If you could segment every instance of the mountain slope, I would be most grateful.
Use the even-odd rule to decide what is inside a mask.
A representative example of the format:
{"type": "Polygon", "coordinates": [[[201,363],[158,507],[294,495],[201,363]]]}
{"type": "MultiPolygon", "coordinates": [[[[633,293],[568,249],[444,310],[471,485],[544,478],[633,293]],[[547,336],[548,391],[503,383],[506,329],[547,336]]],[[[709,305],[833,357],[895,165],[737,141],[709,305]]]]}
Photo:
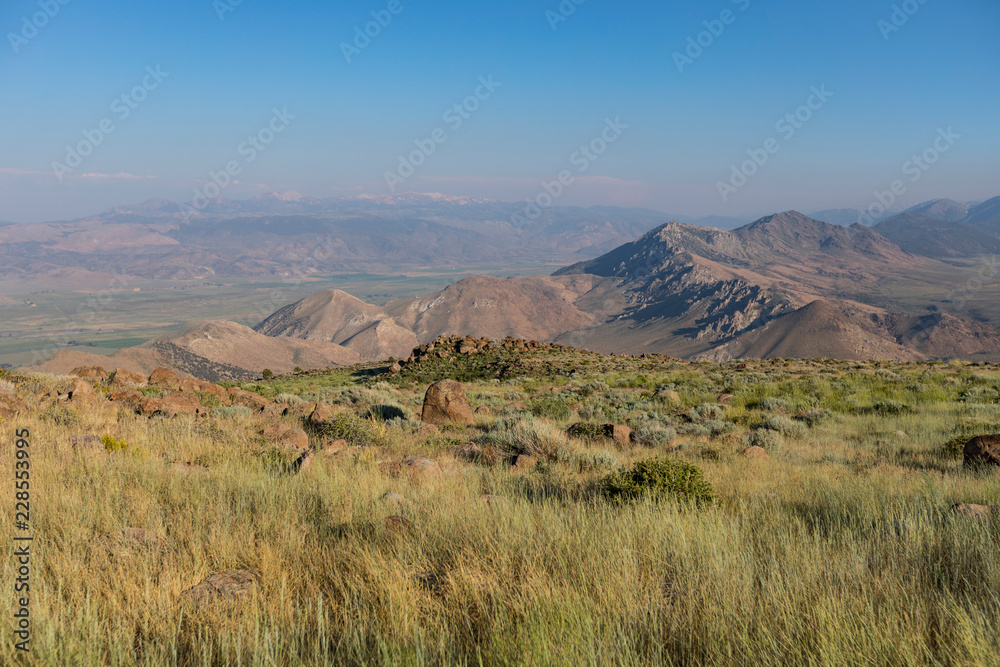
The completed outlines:
{"type": "Polygon", "coordinates": [[[949,221],[918,213],[905,213],[881,222],[874,227],[875,231],[892,240],[907,252],[937,258],[970,257],[986,253],[1000,253],[1000,236],[990,232],[987,225],[977,226],[963,222],[949,221]]]}

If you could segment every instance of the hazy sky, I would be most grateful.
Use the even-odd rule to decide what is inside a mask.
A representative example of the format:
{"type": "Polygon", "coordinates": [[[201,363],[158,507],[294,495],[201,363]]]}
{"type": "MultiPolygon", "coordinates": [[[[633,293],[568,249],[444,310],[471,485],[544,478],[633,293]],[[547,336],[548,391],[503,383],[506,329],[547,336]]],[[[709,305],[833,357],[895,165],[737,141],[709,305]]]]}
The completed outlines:
{"type": "Polygon", "coordinates": [[[90,1],[10,0],[0,6],[4,42],[0,47],[0,219],[31,221],[70,218],[153,197],[190,201],[215,173],[225,197],[240,198],[268,191],[294,190],[318,196],[390,192],[386,171],[400,176],[395,189],[519,200],[535,196],[564,169],[572,176],[556,203],[643,205],[678,214],[755,215],[779,210],[866,206],[898,179],[905,186],[899,205],[931,198],[981,199],[1000,194],[1000,4],[995,0],[715,0],[708,2],[553,0],[274,2],[259,0],[90,1]],[[926,153],[927,163],[907,162],[926,153]]]}

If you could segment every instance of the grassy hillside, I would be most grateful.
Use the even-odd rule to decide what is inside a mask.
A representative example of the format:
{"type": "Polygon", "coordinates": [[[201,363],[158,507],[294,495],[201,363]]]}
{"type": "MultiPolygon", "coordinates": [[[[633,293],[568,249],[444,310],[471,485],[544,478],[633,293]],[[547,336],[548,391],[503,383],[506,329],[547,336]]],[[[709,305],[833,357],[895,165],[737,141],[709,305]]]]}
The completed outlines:
{"type": "MultiPolygon", "coordinates": [[[[0,424],[5,443],[14,443],[16,429],[30,428],[32,469],[32,664],[144,665],[449,664],[523,665],[640,664],[988,664],[1000,651],[1000,522],[955,515],[953,503],[1000,504],[1000,479],[991,471],[963,469],[960,442],[974,434],[1000,432],[1000,365],[778,361],[714,364],[596,355],[566,348],[518,346],[463,356],[440,344],[394,374],[382,374],[387,364],[288,375],[241,386],[288,407],[286,416],[218,406],[208,417],[147,418],[106,400],[82,407],[41,397],[66,382],[58,377],[5,374],[0,389],[29,406],[0,424]],[[713,503],[643,497],[628,503],[607,496],[607,479],[643,461],[664,458],[697,466],[717,497],[713,503]],[[418,420],[427,384],[445,376],[463,380],[476,424],[428,428],[418,420]],[[198,607],[184,602],[180,593],[217,571],[255,569],[259,582],[247,599],[198,607]],[[314,465],[295,474],[287,454],[260,433],[277,422],[306,429],[316,454],[314,465]],[[129,527],[148,529],[167,540],[165,548],[109,550],[95,539],[129,527]],[[317,400],[331,405],[335,416],[320,429],[305,420],[317,400]],[[636,442],[621,443],[604,435],[603,424],[630,426],[636,442]],[[430,458],[438,464],[424,473],[399,463],[411,455],[430,458]],[[749,444],[764,446],[769,456],[751,460],[742,453],[749,444]],[[336,437],[348,440],[335,455],[324,449],[336,437]],[[184,473],[175,460],[208,468],[184,473]]],[[[15,535],[13,491],[0,500],[0,534],[15,535]]],[[[0,567],[4,583],[17,578],[10,539],[0,567]]],[[[0,641],[4,661],[15,655],[9,614],[0,641]]],[[[14,477],[15,447],[0,449],[0,467],[14,477]]]]}

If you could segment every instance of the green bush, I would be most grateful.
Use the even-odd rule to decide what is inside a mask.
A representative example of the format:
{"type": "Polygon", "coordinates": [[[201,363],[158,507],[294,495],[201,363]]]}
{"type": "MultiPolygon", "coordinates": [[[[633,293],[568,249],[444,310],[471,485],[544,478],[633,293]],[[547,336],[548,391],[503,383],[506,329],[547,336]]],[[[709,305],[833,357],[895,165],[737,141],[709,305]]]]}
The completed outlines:
{"type": "Polygon", "coordinates": [[[195,394],[197,395],[202,406],[208,408],[212,408],[221,407],[221,400],[219,397],[212,393],[196,391],[195,394]]]}
{"type": "Polygon", "coordinates": [[[670,445],[677,439],[677,432],[674,428],[665,426],[657,422],[651,421],[647,421],[637,425],[633,431],[635,440],[638,444],[649,447],[657,447],[670,445]]]}
{"type": "Polygon", "coordinates": [[[765,449],[768,453],[773,454],[780,452],[784,444],[784,436],[778,431],[762,428],[753,430],[748,439],[748,446],[756,446],[765,449]]]}
{"type": "Polygon", "coordinates": [[[567,418],[571,413],[568,402],[558,397],[550,396],[534,402],[531,407],[531,413],[537,417],[559,420],[567,418]]]}
{"type": "Polygon", "coordinates": [[[803,438],[806,434],[806,429],[804,425],[789,418],[777,415],[767,415],[759,425],[759,428],[777,432],[785,436],[796,438],[803,438]]]}
{"type": "Polygon", "coordinates": [[[344,412],[337,415],[332,419],[318,428],[319,433],[332,439],[343,439],[352,445],[361,446],[378,446],[388,444],[388,436],[387,431],[383,425],[368,419],[363,419],[350,412],[344,412]]]}
{"type": "Polygon", "coordinates": [[[646,498],[656,501],[670,499],[702,505],[714,503],[717,497],[710,483],[704,479],[702,471],[694,464],[676,459],[659,458],[640,461],[630,470],[613,473],[604,479],[602,489],[604,496],[613,502],[619,503],[632,502],[646,498]]]}
{"type": "Polygon", "coordinates": [[[529,416],[527,417],[502,417],[495,422],[490,431],[479,438],[479,444],[492,445],[512,456],[523,454],[554,462],[569,460],[573,452],[572,446],[566,433],[548,422],[529,416]]]}
{"type": "Polygon", "coordinates": [[[253,414],[250,409],[244,406],[222,406],[214,408],[212,414],[219,417],[225,418],[244,417],[249,418],[253,414]]]}
{"type": "Polygon", "coordinates": [[[101,437],[101,441],[107,451],[112,452],[123,451],[127,451],[129,447],[128,443],[123,439],[117,439],[109,435],[105,435],[101,437]]]}
{"type": "Polygon", "coordinates": [[[591,422],[578,422],[571,425],[567,430],[568,435],[583,439],[595,439],[604,437],[604,425],[599,423],[591,422]]]}
{"type": "Polygon", "coordinates": [[[274,398],[274,402],[289,405],[295,405],[303,403],[304,401],[300,396],[289,393],[280,393],[274,398]]]}

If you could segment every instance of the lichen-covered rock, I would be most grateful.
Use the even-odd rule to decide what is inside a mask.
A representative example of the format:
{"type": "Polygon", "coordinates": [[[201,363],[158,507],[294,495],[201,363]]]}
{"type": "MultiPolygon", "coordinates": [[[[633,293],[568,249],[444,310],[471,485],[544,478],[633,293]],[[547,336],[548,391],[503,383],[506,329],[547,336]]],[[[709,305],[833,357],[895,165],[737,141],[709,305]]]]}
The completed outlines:
{"type": "Polygon", "coordinates": [[[453,380],[442,380],[431,385],[426,392],[423,405],[421,420],[430,424],[438,424],[455,423],[471,425],[474,423],[473,414],[461,384],[453,380]]]}

